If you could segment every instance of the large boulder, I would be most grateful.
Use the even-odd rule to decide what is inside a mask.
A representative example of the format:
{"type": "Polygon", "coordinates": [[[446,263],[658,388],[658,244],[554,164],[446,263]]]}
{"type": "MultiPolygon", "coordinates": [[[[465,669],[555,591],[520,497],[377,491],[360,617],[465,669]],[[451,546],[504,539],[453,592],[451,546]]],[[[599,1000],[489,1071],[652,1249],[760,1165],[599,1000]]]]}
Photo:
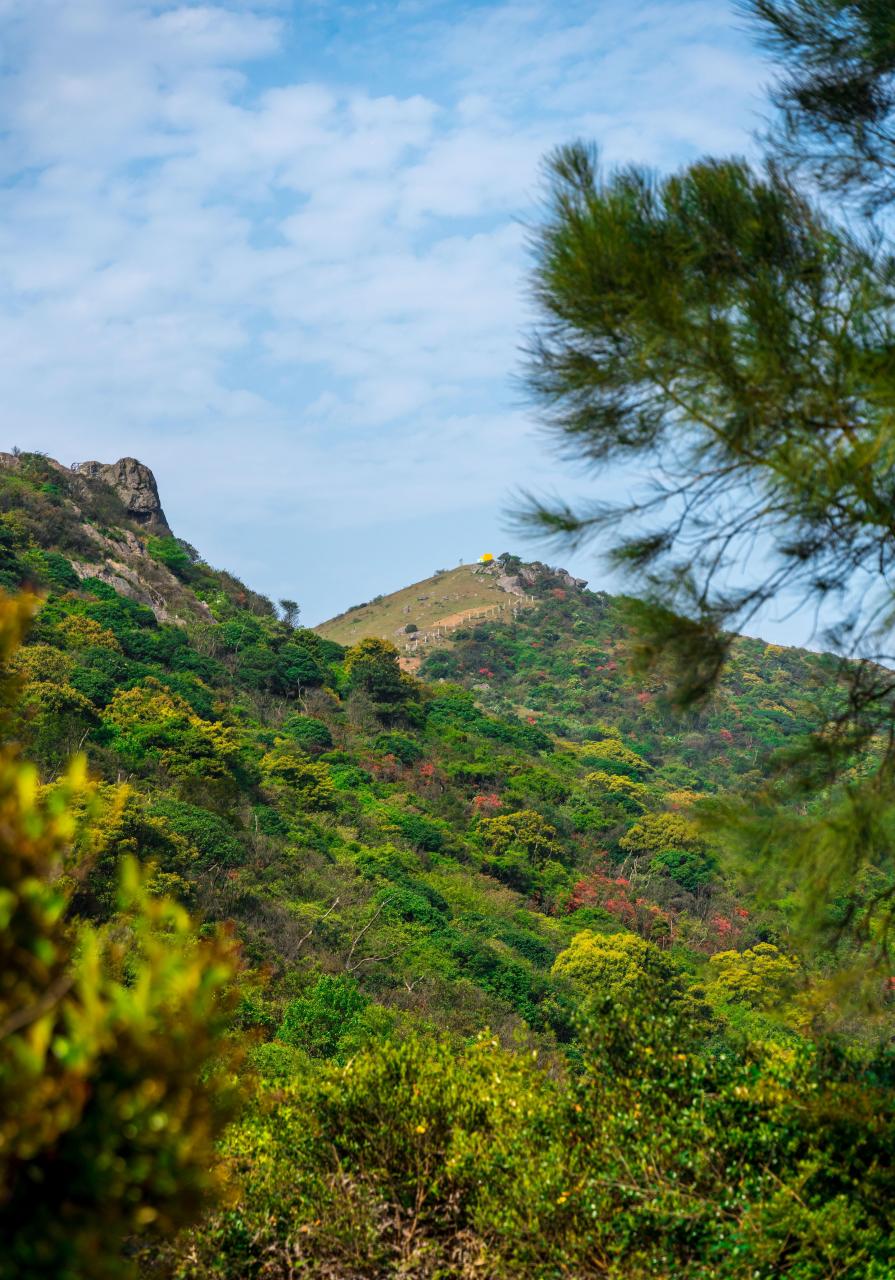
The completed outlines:
{"type": "Polygon", "coordinates": [[[144,464],[132,457],[125,457],[113,463],[106,464],[95,461],[88,461],[76,465],[73,470],[91,480],[100,480],[106,483],[119,495],[125,506],[128,516],[154,534],[165,536],[172,534],[161,505],[155,478],[151,470],[144,464]]]}

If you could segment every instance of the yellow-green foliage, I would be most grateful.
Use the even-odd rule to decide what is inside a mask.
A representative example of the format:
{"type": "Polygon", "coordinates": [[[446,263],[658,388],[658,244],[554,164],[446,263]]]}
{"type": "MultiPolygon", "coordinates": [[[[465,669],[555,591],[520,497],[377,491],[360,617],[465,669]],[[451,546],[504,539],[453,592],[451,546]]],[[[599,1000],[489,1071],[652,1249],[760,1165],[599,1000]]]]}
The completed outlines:
{"type": "MultiPolygon", "coordinates": [[[[605,720],[600,719],[589,724],[590,729],[603,735],[603,739],[613,739],[620,740],[621,732],[617,726],[605,720]]],[[[575,754],[584,757],[591,754],[595,743],[589,740],[584,742],[568,741],[562,741],[562,748],[575,754]]]]}
{"type": "Polygon", "coordinates": [[[535,810],[521,810],[514,813],[482,820],[478,828],[484,844],[492,854],[501,855],[513,848],[525,853],[533,862],[538,863],[562,856],[562,849],[557,839],[557,831],[535,810]]]}
{"type": "MultiPolygon", "coordinates": [[[[222,939],[199,944],[186,911],[169,900],[149,900],[134,862],[127,863],[121,884],[121,915],[110,927],[75,926],[66,916],[73,879],[59,875],[92,792],[83,760],[76,760],[55,786],[40,788],[36,770],[21,760],[14,745],[0,752],[0,1239],[1,1280],[83,1280],[129,1274],[121,1249],[123,1236],[150,1226],[166,1233],[193,1219],[206,1196],[220,1185],[221,1167],[214,1144],[231,1109],[232,1085],[221,1038],[228,1008],[223,994],[234,972],[232,947],[222,939]]],[[[32,602],[0,598],[0,657],[8,664],[32,611],[32,602]]]]}
{"type": "Polygon", "coordinates": [[[77,747],[86,730],[97,723],[97,712],[89,699],[71,685],[70,677],[76,663],[70,654],[46,644],[36,644],[19,649],[11,661],[11,668],[24,682],[18,702],[18,710],[27,725],[32,742],[42,758],[52,758],[58,765],[77,747]]]}
{"type": "Polygon", "coordinates": [[[285,1049],[260,1054],[275,1074],[250,1115],[225,1138],[225,1151],[244,1172],[244,1190],[237,1209],[185,1241],[176,1274],[184,1280],[222,1280],[241,1273],[228,1269],[245,1239],[249,1258],[265,1258],[265,1274],[284,1280],[288,1275],[331,1276],[506,1276],[500,1253],[535,1251],[540,1227],[554,1216],[556,1199],[565,1184],[556,1144],[542,1138],[555,1121],[558,1098],[551,1083],[538,1074],[529,1055],[507,1053],[486,1033],[464,1049],[415,1035],[397,1044],[372,1044],[343,1067],[305,1068],[300,1055],[285,1049]],[[475,1271],[463,1261],[467,1248],[476,1260],[475,1271]]]}
{"type": "Polygon", "coordinates": [[[611,774],[604,771],[597,771],[587,774],[583,782],[588,788],[598,793],[622,797],[633,801],[644,809],[649,807],[653,794],[650,787],[625,775],[611,774]]]}
{"type": "Polygon", "coordinates": [[[393,643],[374,637],[370,637],[360,641],[346,652],[345,659],[345,671],[350,687],[364,690],[374,701],[387,702],[400,700],[412,689],[413,683],[400,670],[398,650],[393,643]]]}
{"type": "Polygon", "coordinates": [[[89,830],[89,867],[84,888],[92,895],[100,914],[109,914],[116,907],[116,890],[122,859],[137,859],[144,866],[144,887],[153,896],[170,894],[187,903],[192,897],[196,867],[201,853],[186,837],[173,830],[166,818],[147,814],[145,798],[129,787],[100,784],[91,798],[91,820],[89,830]]]}
{"type": "Polygon", "coordinates": [[[96,719],[95,709],[89,699],[67,683],[48,679],[31,681],[23,688],[22,703],[24,708],[42,716],[54,718],[56,722],[69,716],[82,717],[90,723],[96,719]]]}
{"type": "Polygon", "coordinates": [[[66,682],[75,666],[73,656],[48,644],[39,643],[22,647],[14,656],[11,664],[13,669],[27,681],[43,681],[66,682]]]}
{"type": "Polygon", "coordinates": [[[115,732],[122,751],[137,761],[154,760],[175,777],[208,780],[228,779],[239,762],[240,742],[234,730],[218,721],[207,721],[196,715],[186,701],[153,678],[147,678],[143,684],[117,693],[104,713],[104,719],[115,732]]]}
{"type": "Polygon", "coordinates": [[[57,633],[65,648],[75,650],[97,647],[120,651],[121,646],[112,631],[103,627],[93,619],[79,614],[73,614],[66,617],[58,626],[57,633]]]}
{"type": "Polygon", "coordinates": [[[580,1061],[573,1072],[539,1070],[534,1054],[504,1051],[486,1035],[462,1046],[417,1036],[365,1045],[346,1066],[317,1065],[288,1045],[265,1045],[257,1055],[270,1080],[250,1114],[225,1138],[225,1149],[244,1175],[238,1203],[176,1244],[162,1274],[185,1280],[406,1277],[416,1280],[541,1280],[564,1276],[593,1280],[753,1280],[756,1276],[795,1280],[888,1280],[892,1241],[889,1203],[895,1118],[883,1092],[855,1084],[805,1044],[799,1053],[760,1049],[744,1062],[734,1053],[700,1054],[688,1012],[669,999],[648,999],[624,986],[616,999],[598,1000],[580,1026],[580,1061]]]}
{"type": "Polygon", "coordinates": [[[762,942],[742,952],[728,950],[710,956],[711,978],[706,991],[711,999],[734,1004],[743,1004],[756,1009],[768,1009],[779,1003],[786,996],[791,993],[800,970],[799,962],[794,957],[784,954],[773,944],[762,942]]]}
{"type": "Polygon", "coordinates": [[[657,853],[669,849],[700,848],[703,843],[696,825],[689,819],[677,813],[662,813],[643,816],[619,841],[620,847],[629,852],[637,854],[657,853]]]}
{"type": "Polygon", "coordinates": [[[610,737],[603,740],[587,744],[585,749],[581,751],[581,759],[587,763],[604,761],[640,772],[648,772],[653,768],[645,759],[615,737],[610,737]]]}
{"type": "Polygon", "coordinates": [[[575,934],[569,946],[556,957],[552,972],[591,993],[619,994],[625,991],[641,991],[676,982],[675,968],[657,946],[633,933],[600,934],[588,929],[575,934]]]}
{"type": "Polygon", "coordinates": [[[331,808],[336,800],[336,791],[327,768],[324,764],[311,761],[287,742],[280,741],[273,749],[264,755],[261,762],[262,775],[267,782],[278,789],[283,789],[297,801],[302,809],[321,810],[331,808]]]}

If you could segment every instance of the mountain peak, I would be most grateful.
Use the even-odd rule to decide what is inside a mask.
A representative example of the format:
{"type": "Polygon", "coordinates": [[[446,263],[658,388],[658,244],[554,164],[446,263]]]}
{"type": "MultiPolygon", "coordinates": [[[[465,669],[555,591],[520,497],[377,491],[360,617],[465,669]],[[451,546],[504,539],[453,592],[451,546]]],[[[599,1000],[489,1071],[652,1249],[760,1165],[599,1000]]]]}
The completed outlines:
{"type": "Polygon", "coordinates": [[[88,479],[98,479],[106,483],[116,492],[123,502],[129,517],[152,533],[169,536],[171,531],[161,505],[156,480],[150,468],[133,457],[124,457],[113,463],[106,464],[96,461],[87,461],[75,465],[72,470],[88,479]]]}
{"type": "Polygon", "coordinates": [[[346,646],[371,636],[391,640],[402,650],[402,663],[409,670],[414,670],[426,645],[444,643],[455,630],[478,622],[512,617],[551,589],[581,592],[588,584],[565,571],[536,561],[527,563],[506,552],[495,559],[462,565],[450,570],[440,570],[427,579],[353,607],[314,628],[323,636],[346,646]]]}

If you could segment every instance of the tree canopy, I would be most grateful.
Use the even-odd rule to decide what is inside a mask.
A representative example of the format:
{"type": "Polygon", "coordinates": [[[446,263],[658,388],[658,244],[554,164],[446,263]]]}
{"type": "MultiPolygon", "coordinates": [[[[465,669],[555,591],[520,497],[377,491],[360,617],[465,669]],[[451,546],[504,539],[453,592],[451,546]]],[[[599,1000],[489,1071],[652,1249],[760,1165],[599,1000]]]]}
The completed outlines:
{"type": "Polygon", "coordinates": [[[824,638],[844,659],[837,677],[816,699],[812,734],[773,771],[760,800],[750,800],[735,821],[753,816],[752,845],[789,876],[798,858],[777,857],[782,840],[797,854],[823,845],[824,859],[807,859],[815,884],[802,903],[828,926],[832,900],[872,874],[878,886],[869,911],[837,913],[836,927],[853,927],[886,950],[895,886],[889,831],[895,811],[895,684],[893,652],[895,525],[895,255],[871,211],[890,196],[895,39],[891,5],[870,0],[758,0],[747,6],[781,63],[778,127],[762,163],[707,157],[668,177],[634,167],[604,173],[594,148],[582,143],[561,147],[548,159],[548,202],[534,236],[534,294],[541,318],[527,360],[529,385],[562,452],[594,469],[628,469],[649,477],[625,503],[532,503],[523,519],[535,528],[577,542],[598,536],[641,599],[629,607],[639,635],[636,653],[642,669],[663,665],[675,671],[677,701],[686,708],[710,696],[730,657],[733,638],[772,604],[822,619],[824,638]],[[864,220],[840,216],[843,199],[864,196],[864,220]],[[777,822],[796,792],[803,822],[777,822]]]}
{"type": "Polygon", "coordinates": [[[757,32],[783,69],[772,96],[780,112],[773,141],[784,156],[832,189],[856,195],[870,212],[895,199],[895,24],[889,0],[745,0],[739,7],[755,20],[757,32]]]}

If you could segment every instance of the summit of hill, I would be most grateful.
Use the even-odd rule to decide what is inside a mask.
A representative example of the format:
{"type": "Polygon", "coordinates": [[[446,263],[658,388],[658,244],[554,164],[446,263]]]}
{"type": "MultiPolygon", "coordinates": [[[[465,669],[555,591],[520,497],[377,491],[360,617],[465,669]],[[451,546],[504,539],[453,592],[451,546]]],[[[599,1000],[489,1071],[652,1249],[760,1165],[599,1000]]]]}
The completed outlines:
{"type": "Polygon", "coordinates": [[[431,577],[353,607],[314,628],[323,636],[346,646],[372,636],[392,642],[401,650],[406,668],[414,670],[430,649],[445,645],[459,628],[487,621],[511,621],[536,602],[535,590],[547,580],[555,581],[572,590],[584,590],[586,581],[574,578],[563,569],[555,569],[538,562],[526,563],[506,552],[500,556],[435,572],[431,577]]]}

